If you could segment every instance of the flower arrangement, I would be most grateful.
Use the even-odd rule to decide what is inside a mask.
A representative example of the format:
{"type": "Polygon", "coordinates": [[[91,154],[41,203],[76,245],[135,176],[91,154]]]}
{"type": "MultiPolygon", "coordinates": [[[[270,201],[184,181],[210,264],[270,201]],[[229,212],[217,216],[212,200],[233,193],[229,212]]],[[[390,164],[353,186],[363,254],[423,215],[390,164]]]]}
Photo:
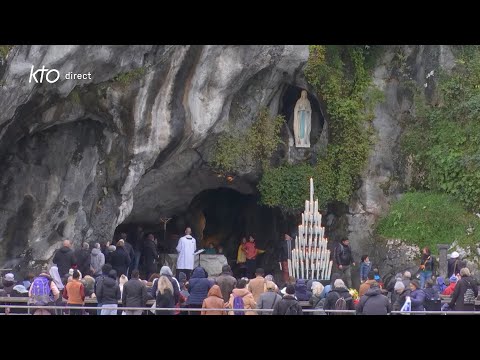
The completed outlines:
{"type": "Polygon", "coordinates": [[[352,288],[351,289],[350,287],[349,292],[353,299],[354,304],[358,304],[359,300],[359,295],[357,290],[352,288]]]}

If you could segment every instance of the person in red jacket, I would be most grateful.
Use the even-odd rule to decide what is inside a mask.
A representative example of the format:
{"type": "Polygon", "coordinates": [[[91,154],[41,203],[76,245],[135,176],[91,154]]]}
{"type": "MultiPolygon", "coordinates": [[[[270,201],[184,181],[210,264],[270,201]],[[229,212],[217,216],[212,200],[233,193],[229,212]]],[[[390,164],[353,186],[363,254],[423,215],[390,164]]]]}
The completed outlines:
{"type": "Polygon", "coordinates": [[[450,280],[450,283],[448,287],[443,291],[442,295],[446,295],[450,296],[453,294],[457,281],[458,280],[456,276],[451,276],[449,280],[450,280]]]}

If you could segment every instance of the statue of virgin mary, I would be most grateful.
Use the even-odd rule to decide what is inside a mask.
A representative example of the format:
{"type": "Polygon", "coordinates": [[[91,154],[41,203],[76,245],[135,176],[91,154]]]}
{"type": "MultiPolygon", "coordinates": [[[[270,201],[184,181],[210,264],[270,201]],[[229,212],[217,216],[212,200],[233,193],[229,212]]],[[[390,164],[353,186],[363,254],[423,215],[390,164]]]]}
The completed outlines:
{"type": "Polygon", "coordinates": [[[310,103],[307,97],[307,90],[302,90],[300,99],[296,103],[294,110],[294,127],[295,147],[304,147],[309,148],[310,146],[311,116],[312,112],[310,103]]]}

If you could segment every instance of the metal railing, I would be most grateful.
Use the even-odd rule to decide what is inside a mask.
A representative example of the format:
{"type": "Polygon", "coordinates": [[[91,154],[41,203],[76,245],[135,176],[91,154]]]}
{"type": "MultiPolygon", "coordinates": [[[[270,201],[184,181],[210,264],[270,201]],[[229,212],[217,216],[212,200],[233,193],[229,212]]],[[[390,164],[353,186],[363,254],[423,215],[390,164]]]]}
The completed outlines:
{"type": "MultiPolygon", "coordinates": [[[[147,314],[157,311],[161,311],[200,312],[204,311],[208,312],[213,311],[223,311],[227,313],[232,311],[245,312],[270,313],[273,312],[273,309],[242,309],[220,308],[212,308],[208,309],[200,308],[170,308],[136,307],[126,307],[108,308],[84,306],[62,305],[43,306],[27,305],[9,305],[1,304],[0,309],[4,308],[15,309],[28,309],[29,314],[14,314],[17,315],[29,315],[30,311],[34,310],[33,312],[39,309],[52,310],[60,310],[64,311],[73,310],[87,310],[94,311],[103,309],[107,310],[128,311],[147,311],[147,314]]],[[[328,313],[342,313],[354,315],[356,314],[356,310],[335,310],[313,309],[302,309],[302,313],[313,313],[317,312],[328,313]]]]}

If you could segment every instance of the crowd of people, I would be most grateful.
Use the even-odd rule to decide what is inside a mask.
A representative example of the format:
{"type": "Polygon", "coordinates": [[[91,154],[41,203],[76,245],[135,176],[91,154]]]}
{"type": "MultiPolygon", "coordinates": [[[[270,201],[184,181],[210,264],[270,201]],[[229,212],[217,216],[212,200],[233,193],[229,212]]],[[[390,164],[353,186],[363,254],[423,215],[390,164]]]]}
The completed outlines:
{"type": "MultiPolygon", "coordinates": [[[[158,257],[153,235],[147,235],[144,246],[136,247],[127,242],[126,234],[122,234],[115,245],[107,243],[104,247],[97,243],[89,251],[89,244],[83,243],[79,249],[73,250],[71,242],[65,239],[62,247],[54,254],[52,267],[45,265],[37,276],[29,273],[20,281],[10,272],[3,277],[0,297],[27,297],[36,314],[65,314],[80,315],[92,312],[92,308],[85,307],[85,299],[95,299],[97,304],[94,313],[101,315],[140,315],[148,311],[140,309],[152,306],[150,311],[158,315],[303,315],[302,305],[308,304],[318,315],[347,310],[366,315],[383,315],[399,310],[417,311],[441,309],[440,295],[450,296],[450,302],[443,305],[443,310],[474,311],[478,288],[468,269],[456,251],[452,253],[448,262],[448,278],[433,278],[434,260],[428,248],[423,249],[419,272],[413,276],[409,271],[399,274],[387,284],[383,283],[377,269],[373,268],[368,255],[362,256],[360,264],[360,285],[357,298],[351,282],[351,266],[355,265],[348,239],[342,240],[332,253],[336,270],[326,286],[319,281],[296,279],[288,275],[288,269],[282,253],[280,260],[283,277],[275,280],[272,275],[265,275],[263,268],[253,268],[258,251],[253,237],[243,238],[237,254],[238,265],[244,265],[245,272],[241,278],[235,278],[229,265],[224,266],[220,275],[212,278],[201,266],[194,267],[194,258],[197,248],[189,227],[179,240],[177,246],[178,257],[175,277],[169,266],[162,266],[157,274],[155,266],[151,266],[158,257]],[[139,253],[143,255],[145,270],[143,280],[138,267],[139,253]],[[60,305],[60,310],[44,310],[45,305],[60,305]]],[[[292,236],[285,235],[284,253],[292,249],[292,236]]],[[[10,313],[28,313],[25,309],[10,309],[6,307],[1,312],[10,313]]]]}

